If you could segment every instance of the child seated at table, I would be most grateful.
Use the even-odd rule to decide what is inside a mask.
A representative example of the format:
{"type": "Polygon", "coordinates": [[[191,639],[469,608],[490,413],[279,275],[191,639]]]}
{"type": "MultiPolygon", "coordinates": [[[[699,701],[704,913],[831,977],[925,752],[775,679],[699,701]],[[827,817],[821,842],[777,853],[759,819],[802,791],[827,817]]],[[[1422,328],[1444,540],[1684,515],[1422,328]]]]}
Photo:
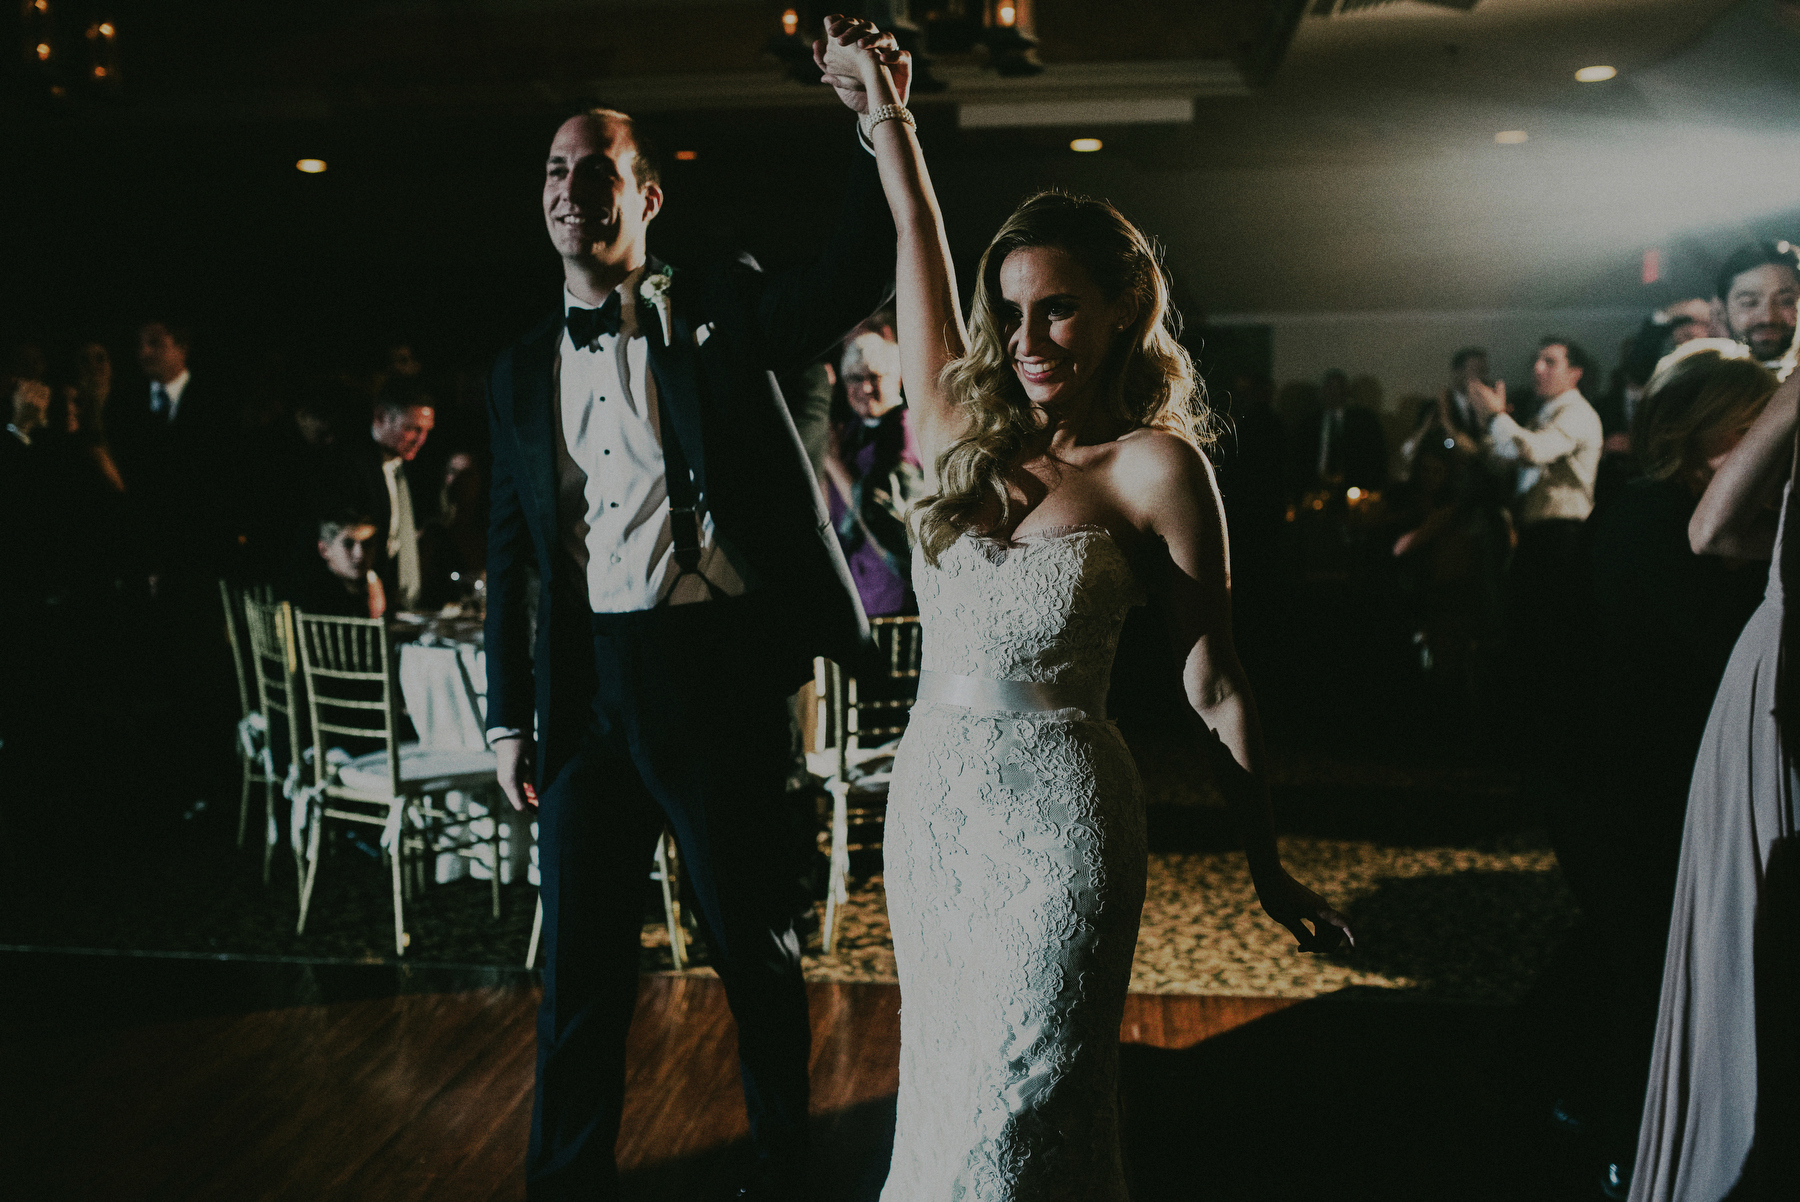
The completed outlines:
{"type": "Polygon", "coordinates": [[[375,525],[367,516],[345,510],[324,517],[318,522],[317,557],[303,569],[290,598],[297,609],[309,613],[362,618],[381,618],[388,605],[380,579],[369,566],[368,542],[376,534],[375,525]]]}

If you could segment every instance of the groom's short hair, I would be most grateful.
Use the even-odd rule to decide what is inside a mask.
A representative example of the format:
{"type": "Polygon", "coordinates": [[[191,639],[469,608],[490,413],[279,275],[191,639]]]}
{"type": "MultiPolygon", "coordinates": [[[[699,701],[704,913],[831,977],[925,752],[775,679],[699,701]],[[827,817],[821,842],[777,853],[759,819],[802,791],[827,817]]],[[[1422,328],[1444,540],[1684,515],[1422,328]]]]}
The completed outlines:
{"type": "Polygon", "coordinates": [[[660,151],[653,136],[630,114],[605,106],[584,106],[570,113],[568,117],[583,116],[594,117],[623,127],[630,136],[635,152],[633,171],[639,188],[650,184],[661,184],[663,172],[660,151]]]}

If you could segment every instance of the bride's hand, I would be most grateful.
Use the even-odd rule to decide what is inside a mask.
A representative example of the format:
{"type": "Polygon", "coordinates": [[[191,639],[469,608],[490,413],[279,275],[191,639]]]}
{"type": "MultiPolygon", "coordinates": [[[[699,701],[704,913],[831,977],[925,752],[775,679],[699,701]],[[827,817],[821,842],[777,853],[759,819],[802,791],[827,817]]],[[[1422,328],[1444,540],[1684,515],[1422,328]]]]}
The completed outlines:
{"type": "Polygon", "coordinates": [[[1301,951],[1328,952],[1337,949],[1341,940],[1347,940],[1353,948],[1355,940],[1346,920],[1314,892],[1297,881],[1283,869],[1278,868],[1266,879],[1256,883],[1259,899],[1266,913],[1296,937],[1301,951]]]}
{"type": "Polygon", "coordinates": [[[867,113],[870,106],[868,95],[868,73],[878,66],[886,66],[892,79],[896,103],[907,104],[910,82],[910,54],[899,49],[892,33],[881,33],[870,21],[833,14],[824,19],[825,36],[815,41],[812,54],[825,83],[832,86],[846,106],[860,114],[867,113]]]}

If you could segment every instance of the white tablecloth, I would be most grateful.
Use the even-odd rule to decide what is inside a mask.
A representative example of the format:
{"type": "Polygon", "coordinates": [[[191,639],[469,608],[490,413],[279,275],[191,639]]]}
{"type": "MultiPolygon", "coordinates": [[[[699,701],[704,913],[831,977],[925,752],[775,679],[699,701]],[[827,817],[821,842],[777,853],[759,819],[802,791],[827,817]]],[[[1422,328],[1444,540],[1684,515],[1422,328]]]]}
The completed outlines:
{"type": "Polygon", "coordinates": [[[402,643],[399,648],[398,678],[407,710],[422,745],[485,748],[485,654],[481,649],[466,645],[427,646],[417,643],[402,643]]]}
{"type": "MultiPolygon", "coordinates": [[[[485,748],[485,653],[480,649],[466,644],[442,645],[403,642],[399,647],[398,678],[405,704],[422,746],[485,748]]],[[[488,810],[489,803],[495,804],[501,827],[501,878],[504,884],[523,877],[535,885],[538,881],[534,843],[537,824],[513,810],[498,793],[472,797],[450,794],[445,808],[468,817],[467,825],[457,824],[445,833],[451,837],[492,838],[494,816],[488,810]]],[[[436,877],[441,883],[468,875],[487,880],[488,864],[446,851],[437,856],[436,877]]]]}

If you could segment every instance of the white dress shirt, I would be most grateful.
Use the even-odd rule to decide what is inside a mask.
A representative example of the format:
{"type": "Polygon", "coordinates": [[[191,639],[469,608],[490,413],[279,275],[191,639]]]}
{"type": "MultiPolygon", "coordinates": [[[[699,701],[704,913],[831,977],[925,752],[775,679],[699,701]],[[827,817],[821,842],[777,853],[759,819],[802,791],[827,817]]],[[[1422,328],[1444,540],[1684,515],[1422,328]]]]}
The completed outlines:
{"type": "Polygon", "coordinates": [[[163,420],[172,423],[176,417],[182,396],[190,380],[190,373],[184,369],[179,376],[166,384],[153,381],[151,387],[153,410],[156,406],[159,391],[166,400],[166,411],[161,413],[163,420]]]}
{"type": "MultiPolygon", "coordinates": [[[[739,595],[748,590],[747,571],[719,541],[703,496],[699,518],[700,558],[697,575],[682,575],[675,559],[663,453],[661,408],[649,363],[647,338],[638,325],[637,291],[643,274],[641,267],[621,284],[621,329],[618,335],[600,334],[590,347],[576,347],[565,327],[555,367],[557,492],[556,514],[560,541],[584,573],[590,607],[596,613],[627,612],[739,595]]],[[[586,306],[564,289],[565,311],[586,306]]]]}
{"type": "Polygon", "coordinates": [[[1578,390],[1570,389],[1542,405],[1529,428],[1520,425],[1509,413],[1495,415],[1486,434],[1490,451],[1498,457],[1516,459],[1537,473],[1524,493],[1519,512],[1521,526],[1547,519],[1585,520],[1593,509],[1594,487],[1604,438],[1600,416],[1578,390]]]}
{"type": "Polygon", "coordinates": [[[399,554],[401,536],[401,516],[400,490],[402,486],[401,473],[404,461],[397,457],[384,458],[381,469],[389,502],[390,521],[386,535],[386,554],[391,560],[399,554]]]}

